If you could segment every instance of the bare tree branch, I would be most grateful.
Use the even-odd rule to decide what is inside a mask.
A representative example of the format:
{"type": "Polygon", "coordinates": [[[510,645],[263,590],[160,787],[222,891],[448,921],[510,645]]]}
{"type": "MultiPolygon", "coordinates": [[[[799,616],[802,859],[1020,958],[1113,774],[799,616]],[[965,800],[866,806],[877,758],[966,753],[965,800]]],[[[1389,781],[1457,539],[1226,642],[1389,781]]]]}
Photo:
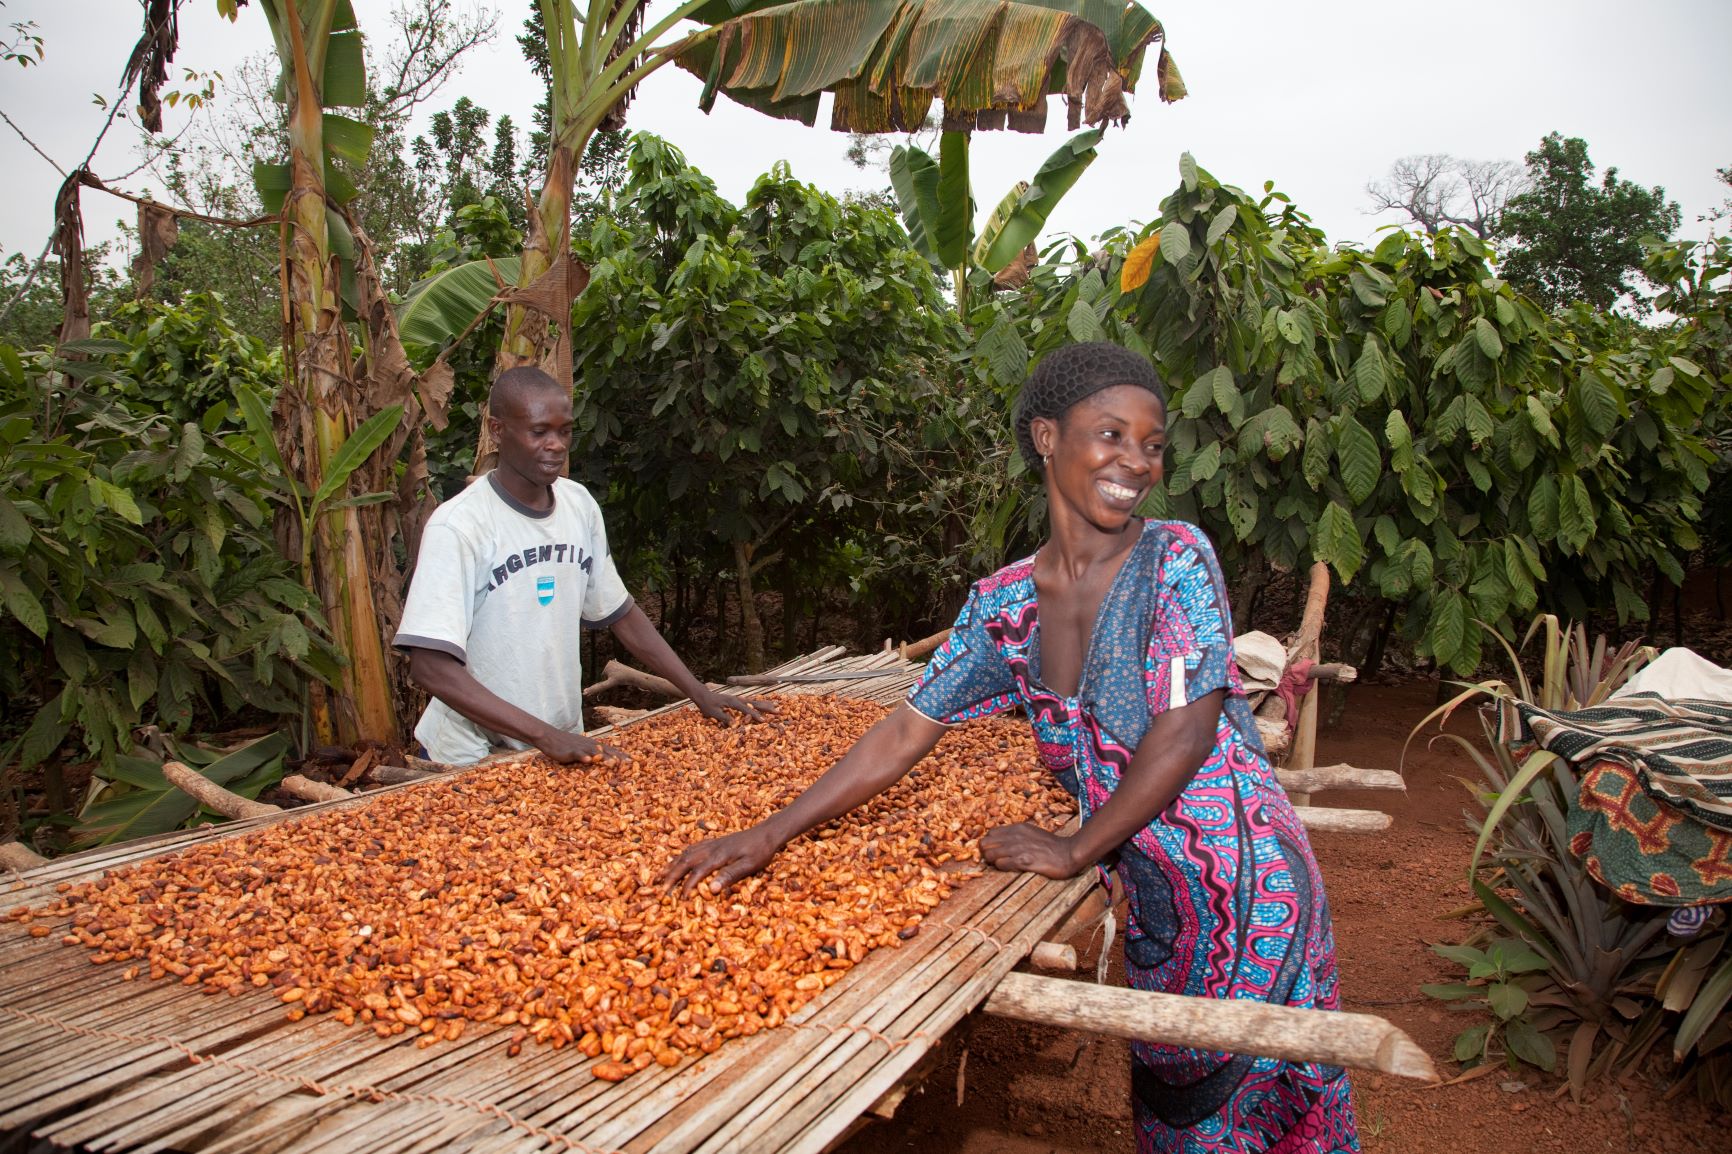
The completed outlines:
{"type": "Polygon", "coordinates": [[[1445,154],[1415,154],[1394,160],[1386,177],[1367,183],[1366,190],[1373,214],[1388,211],[1400,212],[1431,235],[1447,224],[1467,229],[1482,239],[1490,238],[1507,199],[1521,189],[1524,169],[1513,161],[1471,161],[1445,154]]]}
{"type": "Polygon", "coordinates": [[[453,0],[408,0],[392,10],[392,22],[399,34],[398,41],[380,71],[392,79],[379,94],[382,119],[398,123],[407,120],[417,107],[433,97],[456,72],[461,57],[471,49],[490,42],[496,37],[497,12],[484,6],[456,13],[453,0]]]}
{"type": "MultiPolygon", "coordinates": [[[[44,266],[47,257],[54,246],[54,240],[58,230],[50,231],[50,237],[26,278],[0,315],[0,331],[4,328],[18,304],[24,300],[44,266]]],[[[84,158],[74,171],[87,168],[118,115],[134,77],[129,75],[124,81],[115,98],[109,102],[107,116],[84,158]]]]}
{"type": "Polygon", "coordinates": [[[63,178],[67,175],[66,171],[17,125],[4,111],[0,108],[0,119],[4,119],[17,135],[56,170],[63,178]]]}

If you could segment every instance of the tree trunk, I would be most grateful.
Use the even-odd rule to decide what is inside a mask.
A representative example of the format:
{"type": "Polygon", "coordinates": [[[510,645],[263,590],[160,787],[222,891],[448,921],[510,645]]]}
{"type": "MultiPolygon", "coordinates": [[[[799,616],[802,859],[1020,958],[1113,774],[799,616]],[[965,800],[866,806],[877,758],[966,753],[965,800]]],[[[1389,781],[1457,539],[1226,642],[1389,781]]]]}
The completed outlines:
{"type": "Polygon", "coordinates": [[[795,655],[800,610],[802,602],[794,569],[790,566],[784,566],[782,578],[778,584],[781,592],[781,635],[780,656],[784,661],[795,655]]]}
{"type": "MultiPolygon", "coordinates": [[[[294,388],[282,390],[278,403],[279,437],[285,461],[298,470],[309,494],[318,489],[329,465],[353,430],[356,392],[347,331],[342,326],[337,264],[331,252],[323,177],[322,107],[308,66],[301,21],[292,4],[286,12],[293,49],[293,84],[288,85],[291,186],[282,209],[283,260],[286,280],[285,321],[293,352],[294,388]]],[[[348,747],[365,740],[389,744],[398,736],[391,689],[358,512],[351,506],[320,515],[316,524],[301,529],[311,537],[302,542],[303,576],[318,595],[335,643],[347,659],[324,708],[314,707],[320,742],[348,747]]]]}
{"type": "Polygon", "coordinates": [[[1252,556],[1233,588],[1231,604],[1234,610],[1234,633],[1240,632],[1253,627],[1254,616],[1259,593],[1267,580],[1268,567],[1260,556],[1252,556]]]}
{"type": "Polygon", "coordinates": [[[1399,606],[1393,602],[1387,602],[1382,624],[1373,634],[1367,650],[1359,665],[1361,679],[1368,680],[1375,678],[1380,671],[1399,606]]]}
{"type": "Polygon", "coordinates": [[[760,672],[765,666],[763,625],[755,603],[752,559],[756,549],[750,542],[737,541],[734,545],[738,591],[740,602],[741,631],[745,650],[746,672],[760,672]]]}
{"type": "MultiPolygon", "coordinates": [[[[581,287],[571,274],[549,278],[548,273],[569,269],[571,200],[576,170],[574,149],[566,145],[551,148],[548,167],[538,202],[529,215],[528,230],[521,256],[517,290],[521,297],[506,306],[503,338],[495,360],[493,378],[515,367],[535,364],[566,385],[573,383],[569,331],[572,299],[581,287]]],[[[473,473],[474,477],[493,469],[498,456],[486,419],[482,419],[473,473]]]]}

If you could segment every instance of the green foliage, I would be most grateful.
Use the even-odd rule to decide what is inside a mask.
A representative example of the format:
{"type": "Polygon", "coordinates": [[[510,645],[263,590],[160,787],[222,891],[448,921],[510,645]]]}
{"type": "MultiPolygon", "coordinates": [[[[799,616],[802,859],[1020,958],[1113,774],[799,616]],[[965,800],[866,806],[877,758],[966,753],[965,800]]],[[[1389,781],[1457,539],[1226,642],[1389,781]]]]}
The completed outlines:
{"type": "Polygon", "coordinates": [[[509,115],[498,118],[491,147],[484,134],[492,114],[469,99],[461,96],[450,109],[434,113],[429,122],[429,134],[415,138],[409,148],[421,173],[438,172],[439,208],[452,216],[486,196],[494,196],[508,209],[511,224],[520,230],[525,226],[527,213],[520,191],[521,175],[516,154],[515,130],[509,115]]]}
{"type": "Polygon", "coordinates": [[[180,422],[127,406],[121,396],[154,391],[125,374],[138,349],[118,341],[91,340],[72,350],[90,359],[65,362],[0,346],[0,683],[6,715],[25,728],[5,758],[26,769],[50,757],[69,735],[104,766],[131,747],[133,728],[146,723],[176,733],[246,708],[295,715],[308,678],[329,678],[338,668],[311,596],[290,575],[269,534],[261,463],[247,437],[223,431],[229,407],[219,401],[197,421],[180,422]]]}
{"type": "Polygon", "coordinates": [[[1104,134],[1103,129],[1092,129],[1078,134],[1066,142],[1043,162],[1032,181],[1027,183],[995,234],[990,227],[982,229],[979,244],[986,246],[984,250],[976,249],[976,262],[988,272],[996,273],[1008,266],[1025,247],[1037,239],[1053,209],[1096,158],[1096,147],[1104,134]]]}
{"type": "MultiPolygon", "coordinates": [[[[57,342],[63,318],[59,260],[51,255],[45,259],[34,280],[29,277],[35,262],[16,251],[0,261],[0,308],[6,315],[4,332],[0,332],[0,338],[19,348],[41,348],[57,342]]],[[[86,246],[84,251],[87,295],[92,316],[105,316],[122,297],[123,279],[107,264],[113,247],[108,243],[86,246]]]]}
{"type": "Polygon", "coordinates": [[[897,499],[896,454],[910,446],[945,445],[945,397],[936,382],[960,341],[930,269],[887,210],[837,200],[793,179],[784,165],[759,180],[740,209],[728,204],[672,146],[641,133],[633,139],[631,174],[620,203],[620,219],[642,222],[631,228],[603,219],[576,252],[592,269],[591,285],[574,307],[577,424],[573,472],[606,496],[616,529],[642,555],[692,558],[711,573],[736,564],[735,545],[756,551],[765,577],[785,586],[797,572],[808,587],[828,585],[853,551],[887,565],[892,559],[872,541],[872,528],[897,499]]]}
{"type": "Polygon", "coordinates": [[[236,389],[245,388],[271,397],[282,377],[281,349],[269,348],[231,323],[225,303],[207,293],[192,293],[176,307],[149,300],[120,303],[94,329],[94,337],[119,339],[129,350],[117,367],[122,370],[112,383],[100,385],[120,397],[134,410],[159,413],[176,425],[200,420],[216,405],[230,401],[236,389]]]}
{"type": "MultiPolygon", "coordinates": [[[[1334,247],[1271,186],[1258,199],[1222,183],[1187,159],[1157,218],[1135,233],[1111,230],[1096,253],[1074,243],[1056,247],[1020,292],[982,305],[972,319],[988,374],[1007,404],[1019,384],[1026,348],[1034,360],[1061,342],[1107,337],[1148,352],[1170,388],[1170,451],[1165,490],[1151,499],[1150,512],[1199,522],[1214,538],[1228,572],[1243,576],[1328,562],[1354,596],[1401,606],[1405,633],[1421,654],[1464,675],[1478,667],[1491,631],[1512,635],[1518,619],[1544,604],[1581,616],[1601,605],[1623,622],[1647,617],[1642,590],[1656,570],[1677,580],[1692,549],[1727,413],[1723,392],[1712,388],[1693,323],[1647,328],[1584,307],[1551,316],[1495,277],[1483,241],[1448,228],[1431,237],[1391,231],[1372,251],[1334,247]]],[[[991,526],[1015,526],[1025,518],[1002,507],[1015,496],[995,489],[991,526]]]]}
{"type": "MultiPolygon", "coordinates": [[[[121,753],[100,768],[97,783],[79,813],[73,836],[80,845],[103,845],[152,835],[220,819],[164,778],[161,758],[121,753]]],[[[170,754],[214,783],[250,800],[282,779],[284,756],[290,744],[287,734],[280,732],[254,740],[224,754],[165,737],[170,754]]]]}
{"type": "MultiPolygon", "coordinates": [[[[1732,563],[1732,433],[1726,422],[1727,386],[1732,384],[1732,236],[1717,235],[1700,244],[1674,243],[1650,246],[1644,275],[1660,289],[1654,307],[1679,317],[1674,355],[1656,369],[1661,384],[1684,379],[1688,386],[1707,385],[1715,394],[1719,417],[1708,443],[1719,458],[1710,465],[1711,478],[1696,536],[1707,560],[1714,565],[1732,563]]],[[[1722,177],[1732,184],[1732,169],[1721,170],[1722,177]]]]}
{"type": "MultiPolygon", "coordinates": [[[[1421,987],[1426,994],[1465,1007],[1490,1009],[1490,1019],[1463,1032],[1456,1041],[1456,1059],[1471,1065],[1503,1056],[1512,1069],[1522,1062],[1550,1071],[1562,1051],[1571,1088],[1578,1095],[1590,1080],[1630,1070],[1670,1033],[1676,1060],[1691,1059],[1704,1097],[1732,1102],[1732,1018],[1724,1014],[1732,988],[1732,956],[1726,932],[1712,932],[1679,948],[1665,940],[1668,909],[1626,903],[1599,886],[1571,845],[1566,819],[1580,784],[1570,763],[1546,750],[1516,750],[1499,742],[1490,711],[1481,711],[1482,743],[1443,733],[1477,767],[1485,784],[1475,795],[1485,810],[1469,872],[1474,893],[1500,935],[1483,949],[1469,944],[1436,947],[1437,953],[1467,968],[1467,982],[1421,987]]],[[[1613,651],[1603,637],[1590,647],[1585,630],[1544,614],[1533,622],[1526,641],[1542,645],[1537,668],[1524,668],[1515,649],[1505,646],[1513,670],[1511,679],[1474,683],[1422,721],[1413,734],[1470,701],[1485,697],[1502,710],[1521,700],[1558,712],[1598,705],[1656,653],[1631,643],[1613,651]]]]}
{"type": "Polygon", "coordinates": [[[391,436],[402,419],[403,405],[386,406],[356,426],[329,460],[317,490],[309,493],[306,486],[287,468],[275,440],[272,416],[263,398],[243,387],[236,389],[235,399],[259,462],[269,466],[258,473],[258,493],[294,515],[299,523],[298,539],[303,543],[299,566],[304,580],[311,581],[314,543],[313,527],[322,513],[339,508],[393,500],[396,494],[381,492],[338,498],[344,493],[350,476],[391,436]]]}
{"type": "Polygon", "coordinates": [[[1036,239],[1052,211],[1093,161],[1105,129],[1092,129],[1077,134],[1047,158],[1031,182],[1022,181],[1001,199],[977,236],[973,230],[975,207],[969,176],[970,135],[963,131],[943,132],[938,160],[911,143],[893,148],[888,165],[893,189],[912,245],[939,269],[954,272],[962,313],[970,312],[968,286],[977,268],[994,275],[1008,266],[1036,239]]]}
{"type": "Polygon", "coordinates": [[[1519,940],[1502,938],[1491,941],[1484,950],[1469,945],[1437,945],[1432,948],[1441,956],[1467,968],[1467,983],[1421,984],[1420,992],[1461,1009],[1479,1008],[1491,1012],[1489,1021],[1466,1029],[1455,1039],[1454,1059],[1471,1066],[1491,1059],[1501,1049],[1512,1069],[1521,1061],[1550,1072],[1555,1065],[1556,1051],[1551,1039],[1534,1027],[1527,1017],[1532,997],[1546,979],[1538,975],[1547,969],[1547,959],[1519,940]]]}
{"type": "Polygon", "coordinates": [[[1603,311],[1635,293],[1634,278],[1643,268],[1643,238],[1669,238],[1681,219],[1677,203],[1667,201],[1663,187],[1646,188],[1618,177],[1616,168],[1609,168],[1596,186],[1586,141],[1552,132],[1526,158],[1526,187],[1506,201],[1493,236],[1509,245],[1501,272],[1515,285],[1547,308],[1561,308],[1579,300],[1603,311]]]}

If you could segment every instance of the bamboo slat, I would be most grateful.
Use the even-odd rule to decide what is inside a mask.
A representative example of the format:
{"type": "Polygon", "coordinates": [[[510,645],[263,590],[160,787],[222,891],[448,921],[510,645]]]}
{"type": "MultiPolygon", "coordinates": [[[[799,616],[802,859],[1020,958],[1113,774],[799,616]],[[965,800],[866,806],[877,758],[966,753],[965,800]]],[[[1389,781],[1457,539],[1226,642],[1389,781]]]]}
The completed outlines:
{"type": "MultiPolygon", "coordinates": [[[[191,1150],[221,1154],[303,1151],[409,1154],[419,1151],[820,1151],[884,1094],[1074,908],[1093,880],[1058,881],[986,871],[961,885],[901,948],[876,951],[782,1027],[728,1043],[717,1053],[612,1084],[596,1080],[580,1052],[532,1046],[515,1059],[505,1055],[510,1029],[472,1028],[459,1043],[420,1049],[413,1033],[385,1039],[320,1015],[290,1024],[268,988],[225,997],[165,981],[120,982],[116,966],[89,965],[84,952],[57,944],[67,922],[42,919],[51,936],[31,939],[16,921],[0,925],[0,1086],[0,1125],[97,1150],[191,1150]]],[[[61,884],[91,880],[114,868],[328,809],[368,804],[376,792],[63,857],[0,882],[0,908],[44,904],[61,884]]],[[[833,647],[797,658],[769,671],[790,676],[883,670],[883,675],[822,683],[805,681],[729,690],[751,695],[827,693],[895,704],[921,671],[894,651],[848,656],[833,647]]],[[[386,788],[437,788],[445,775],[386,788]]]]}

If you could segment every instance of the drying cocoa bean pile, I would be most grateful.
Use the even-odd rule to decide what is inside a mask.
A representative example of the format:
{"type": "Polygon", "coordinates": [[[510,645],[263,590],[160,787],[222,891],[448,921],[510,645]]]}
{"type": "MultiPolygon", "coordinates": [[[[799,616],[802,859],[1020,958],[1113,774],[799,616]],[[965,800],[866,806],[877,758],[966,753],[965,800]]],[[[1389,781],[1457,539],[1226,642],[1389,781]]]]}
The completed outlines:
{"type": "Polygon", "coordinates": [[[887,711],[856,699],[783,697],[773,721],[724,729],[689,709],[645,720],[610,739],[634,760],[621,766],[561,766],[538,757],[389,793],[362,807],[323,812],[129,867],[67,891],[52,905],[12,911],[37,937],[53,933],[41,920],[71,918],[63,943],[84,946],[126,980],[171,977],[214,994],[273,987],[291,1020],[324,1011],[387,1036],[415,1030],[422,1046],[459,1039],[471,1022],[513,1028],[510,1054],[531,1039],[596,1057],[595,1075],[612,1081],[777,1025],[878,947],[897,947],[972,869],[978,836],[995,826],[1029,819],[1055,829],[1075,806],[1039,764],[1026,724],[1000,718],[956,728],[906,779],[866,806],[795,841],[762,873],[717,896],[704,887],[684,900],[654,883],[663,866],[693,841],[746,828],[793,799],[887,711]]]}

